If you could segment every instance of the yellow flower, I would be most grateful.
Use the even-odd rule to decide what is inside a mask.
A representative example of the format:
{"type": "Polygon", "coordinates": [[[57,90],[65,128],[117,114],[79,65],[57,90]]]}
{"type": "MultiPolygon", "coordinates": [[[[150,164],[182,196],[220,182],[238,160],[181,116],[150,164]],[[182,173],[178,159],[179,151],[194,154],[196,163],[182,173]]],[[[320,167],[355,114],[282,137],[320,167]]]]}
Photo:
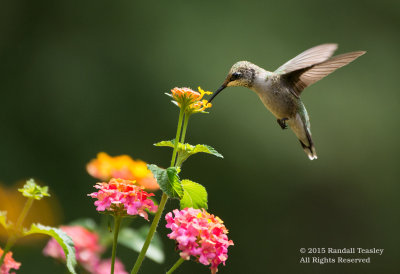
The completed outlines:
{"type": "Polygon", "coordinates": [[[203,98],[204,95],[210,95],[213,93],[209,91],[204,91],[199,85],[198,89],[201,95],[199,99],[199,100],[203,98]]]}
{"type": "Polygon", "coordinates": [[[187,114],[202,112],[206,109],[213,105],[206,100],[201,100],[205,95],[209,95],[213,92],[205,91],[198,86],[198,92],[186,87],[180,88],[175,87],[175,88],[171,90],[171,94],[169,94],[174,100],[173,102],[184,109],[187,114]]]}
{"type": "Polygon", "coordinates": [[[146,162],[139,160],[133,160],[130,156],[126,155],[122,155],[113,157],[104,152],[99,152],[97,158],[90,161],[87,165],[87,170],[89,174],[95,178],[99,179],[103,181],[107,181],[112,178],[118,178],[128,180],[135,180],[138,185],[142,186],[146,189],[150,191],[154,191],[159,189],[157,182],[150,170],[148,170],[146,162]]]}

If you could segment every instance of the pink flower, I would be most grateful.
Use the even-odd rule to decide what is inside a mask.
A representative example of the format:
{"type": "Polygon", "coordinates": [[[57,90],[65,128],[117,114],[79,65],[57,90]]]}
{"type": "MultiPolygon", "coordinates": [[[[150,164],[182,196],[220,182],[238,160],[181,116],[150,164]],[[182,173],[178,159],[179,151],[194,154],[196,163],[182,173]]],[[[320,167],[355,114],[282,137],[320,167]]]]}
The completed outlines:
{"type": "Polygon", "coordinates": [[[228,232],[222,220],[208,213],[204,210],[189,208],[182,210],[175,210],[173,211],[175,218],[171,212],[165,216],[167,223],[166,227],[172,230],[168,237],[177,241],[177,248],[181,250],[180,255],[184,260],[189,260],[190,256],[196,257],[200,263],[207,265],[211,264],[210,268],[212,273],[216,273],[218,270],[218,265],[222,262],[224,266],[228,257],[227,255],[228,247],[234,243],[230,240],[228,240],[227,234],[228,232]]]}
{"type": "MultiPolygon", "coordinates": [[[[15,261],[12,257],[12,253],[11,251],[6,254],[2,265],[0,268],[0,274],[12,274],[16,272],[8,272],[12,269],[19,269],[21,263],[15,261]]],[[[4,251],[0,248],[0,257],[3,255],[4,251]]]]}
{"type": "MultiPolygon", "coordinates": [[[[96,270],[94,273],[99,274],[108,274],[110,273],[111,265],[111,259],[106,259],[108,260],[103,260],[97,265],[96,270]]],[[[129,273],[125,270],[124,266],[121,261],[117,258],[115,259],[114,270],[114,274],[127,274],[129,273]]]]}
{"type": "Polygon", "coordinates": [[[154,196],[154,193],[148,193],[141,187],[134,184],[134,181],[113,178],[107,183],[97,183],[94,187],[100,190],[98,191],[87,195],[98,200],[93,204],[95,204],[97,211],[109,211],[116,212],[116,214],[125,213],[129,215],[138,215],[148,220],[148,215],[145,210],[147,209],[151,212],[157,212],[157,207],[149,197],[154,196]]]}
{"type": "MultiPolygon", "coordinates": [[[[100,255],[104,249],[99,243],[99,239],[98,234],[90,231],[80,226],[62,226],[61,229],[69,236],[70,236],[75,245],[76,255],[77,262],[90,273],[95,273],[95,269],[98,264],[100,260],[100,255]]],[[[62,248],[53,237],[45,247],[43,251],[44,255],[59,259],[65,260],[65,256],[64,252],[62,248]]]]}

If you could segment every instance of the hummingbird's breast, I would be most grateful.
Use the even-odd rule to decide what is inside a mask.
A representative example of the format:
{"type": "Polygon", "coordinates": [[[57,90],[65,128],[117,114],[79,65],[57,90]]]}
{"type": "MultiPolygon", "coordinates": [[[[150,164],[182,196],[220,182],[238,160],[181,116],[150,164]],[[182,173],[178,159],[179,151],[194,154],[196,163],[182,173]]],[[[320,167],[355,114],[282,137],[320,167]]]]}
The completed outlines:
{"type": "Polygon", "coordinates": [[[252,88],[259,96],[261,100],[268,110],[278,119],[295,117],[296,113],[298,109],[298,102],[300,99],[295,97],[291,92],[289,87],[285,83],[281,81],[280,76],[271,74],[266,77],[261,77],[255,80],[253,84],[252,88]]]}

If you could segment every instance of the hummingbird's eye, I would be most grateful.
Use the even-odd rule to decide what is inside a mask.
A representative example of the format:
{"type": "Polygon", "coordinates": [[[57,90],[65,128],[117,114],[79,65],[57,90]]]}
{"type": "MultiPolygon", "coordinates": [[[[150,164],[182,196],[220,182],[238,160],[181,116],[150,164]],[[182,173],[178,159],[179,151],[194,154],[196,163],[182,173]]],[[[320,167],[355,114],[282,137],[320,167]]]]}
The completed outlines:
{"type": "Polygon", "coordinates": [[[237,79],[241,77],[241,73],[239,72],[235,72],[233,73],[232,74],[230,80],[231,81],[237,80],[237,79]]]}

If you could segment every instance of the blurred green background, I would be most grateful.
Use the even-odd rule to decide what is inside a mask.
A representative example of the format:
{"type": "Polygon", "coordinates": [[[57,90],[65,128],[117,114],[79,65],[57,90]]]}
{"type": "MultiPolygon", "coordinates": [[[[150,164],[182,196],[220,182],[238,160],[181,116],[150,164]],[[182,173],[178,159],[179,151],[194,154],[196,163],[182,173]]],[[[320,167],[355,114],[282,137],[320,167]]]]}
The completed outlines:
{"type": "MultiPolygon", "coordinates": [[[[235,245],[229,248],[229,258],[225,267],[220,266],[220,273],[399,273],[399,208],[399,84],[400,1],[233,1],[193,1],[0,1],[0,120],[1,182],[9,186],[20,180],[32,177],[49,186],[54,198],[61,203],[63,224],[82,217],[100,218],[87,194],[93,191],[94,180],[85,171],[85,164],[101,150],[113,155],[124,154],[166,167],[170,160],[171,150],[151,146],[154,142],[171,139],[175,134],[178,110],[163,93],[176,86],[200,87],[213,91],[221,85],[232,63],[246,59],[272,71],[305,49],[325,42],[335,42],[340,45],[338,53],[367,49],[367,54],[306,90],[302,98],[310,114],[313,137],[319,157],[317,161],[309,161],[292,132],[282,130],[254,93],[244,88],[229,88],[216,98],[209,115],[196,115],[191,119],[187,139],[192,144],[201,143],[210,144],[225,156],[224,160],[206,155],[196,155],[184,164],[182,175],[206,186],[209,194],[209,211],[223,218],[235,245]],[[383,255],[371,255],[371,265],[300,264],[300,247],[367,248],[385,248],[383,255]]],[[[22,262],[20,273],[62,273],[66,271],[41,254],[45,241],[31,246],[17,246],[14,250],[16,260],[22,262]]],[[[166,263],[160,266],[146,259],[141,273],[162,273],[178,259],[173,241],[166,238],[165,222],[162,218],[160,234],[165,240],[166,263]]],[[[191,262],[184,263],[176,273],[209,273],[205,266],[191,262]]],[[[137,254],[121,248],[118,255],[130,270],[137,254]]],[[[179,204],[171,200],[167,206],[170,211],[179,204]]]]}

